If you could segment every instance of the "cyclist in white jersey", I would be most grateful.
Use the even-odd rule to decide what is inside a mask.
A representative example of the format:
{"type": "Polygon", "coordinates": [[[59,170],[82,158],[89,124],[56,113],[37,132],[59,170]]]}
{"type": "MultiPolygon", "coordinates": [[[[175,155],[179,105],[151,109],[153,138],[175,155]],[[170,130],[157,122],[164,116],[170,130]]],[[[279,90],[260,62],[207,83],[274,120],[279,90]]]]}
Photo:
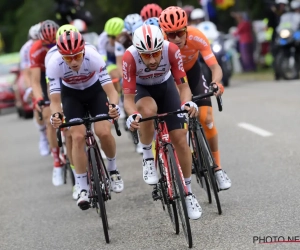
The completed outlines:
{"type": "Polygon", "coordinates": [[[106,22],[104,27],[104,31],[99,35],[98,46],[98,51],[105,61],[107,66],[107,71],[114,83],[115,87],[118,92],[120,96],[119,103],[121,110],[121,114],[120,118],[124,118],[125,116],[123,109],[123,103],[121,99],[121,85],[120,81],[122,78],[122,58],[125,51],[124,46],[120,43],[116,39],[122,32],[124,28],[124,22],[121,18],[113,17],[106,22]]]}
{"type": "MultiPolygon", "coordinates": [[[[154,159],[152,151],[152,142],[154,131],[153,121],[144,122],[140,124],[138,122],[139,118],[153,116],[157,113],[163,113],[183,109],[189,110],[189,116],[196,116],[198,109],[197,105],[191,101],[192,95],[187,81],[186,74],[183,68],[182,59],[178,46],[165,40],[161,30],[157,26],[151,25],[144,25],[135,30],[133,37],[133,45],[126,50],[123,59],[123,79],[124,105],[126,112],[130,115],[127,120],[127,125],[130,130],[139,129],[140,139],[143,146],[143,179],[148,184],[153,185],[158,183],[158,177],[154,163],[154,159]],[[174,83],[173,76],[177,84],[177,89],[174,83]]],[[[189,192],[185,199],[189,217],[191,219],[197,219],[201,217],[202,210],[191,188],[191,175],[192,159],[191,152],[186,139],[187,130],[184,129],[185,119],[182,115],[165,117],[165,119],[171,140],[176,150],[187,188],[189,192]]]]}
{"type": "MultiPolygon", "coordinates": [[[[46,70],[46,74],[49,80],[51,108],[51,123],[56,129],[62,122],[62,112],[66,118],[66,121],[72,121],[80,119],[84,116],[84,105],[87,104],[89,112],[93,116],[103,115],[108,113],[111,117],[117,118],[119,114],[118,99],[118,94],[107,72],[105,63],[99,54],[93,49],[85,45],[82,36],[79,32],[67,31],[57,38],[58,51],[53,54],[48,62],[49,66],[46,70]],[[110,103],[109,105],[107,97],[109,98],[110,103]],[[112,104],[116,105],[114,109],[112,104]]],[[[75,168],[76,176],[76,181],[80,188],[77,203],[81,209],[87,209],[89,201],[88,196],[89,189],[86,170],[87,162],[87,158],[85,150],[85,126],[78,126],[70,127],[70,131],[72,139],[72,157],[75,168]]],[[[117,193],[122,191],[124,187],[123,181],[116,167],[116,145],[115,140],[111,133],[111,123],[108,121],[102,121],[94,124],[95,133],[99,138],[102,144],[102,148],[106,154],[108,162],[107,167],[111,178],[112,190],[117,193]]]]}
{"type": "MultiPolygon", "coordinates": [[[[28,35],[30,39],[21,47],[20,54],[20,70],[22,73],[26,88],[23,98],[24,102],[28,102],[32,97],[31,76],[30,65],[31,67],[30,58],[30,50],[34,42],[38,40],[39,38],[39,32],[41,25],[40,23],[34,25],[29,29],[29,33],[28,35]]],[[[46,133],[46,126],[44,122],[45,121],[40,121],[38,117],[37,112],[34,112],[34,122],[36,127],[39,131],[40,138],[39,139],[39,147],[40,155],[44,156],[49,155],[50,152],[49,145],[46,133]]]]}

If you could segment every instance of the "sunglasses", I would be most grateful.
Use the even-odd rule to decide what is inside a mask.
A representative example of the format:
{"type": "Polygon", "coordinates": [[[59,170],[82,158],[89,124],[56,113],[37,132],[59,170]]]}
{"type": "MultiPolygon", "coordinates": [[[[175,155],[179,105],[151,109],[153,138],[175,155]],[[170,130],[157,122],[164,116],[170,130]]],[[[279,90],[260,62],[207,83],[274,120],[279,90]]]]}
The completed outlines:
{"type": "Polygon", "coordinates": [[[78,61],[82,59],[84,54],[84,51],[78,53],[77,54],[71,55],[62,55],[63,60],[68,63],[71,63],[73,60],[78,61]]]}
{"type": "Polygon", "coordinates": [[[162,53],[162,50],[157,51],[152,53],[140,53],[140,55],[143,59],[147,59],[145,60],[152,58],[150,57],[156,58],[160,57],[162,53]]]}
{"type": "Polygon", "coordinates": [[[173,32],[166,32],[167,37],[173,39],[174,39],[178,36],[180,38],[186,34],[186,28],[184,29],[179,31],[173,32]]]}

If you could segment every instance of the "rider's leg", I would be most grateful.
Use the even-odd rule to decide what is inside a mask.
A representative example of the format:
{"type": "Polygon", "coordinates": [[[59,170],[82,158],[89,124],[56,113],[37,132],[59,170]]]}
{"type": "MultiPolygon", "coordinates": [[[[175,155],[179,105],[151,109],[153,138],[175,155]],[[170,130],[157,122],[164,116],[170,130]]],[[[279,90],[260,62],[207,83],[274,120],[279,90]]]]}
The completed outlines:
{"type": "MultiPolygon", "coordinates": [[[[155,184],[158,182],[158,178],[156,170],[154,163],[154,158],[152,150],[152,143],[154,131],[153,121],[147,121],[140,124],[139,137],[140,142],[143,149],[143,177],[144,181],[148,184],[155,184]]],[[[138,101],[136,103],[138,111],[143,117],[147,117],[155,115],[157,112],[157,107],[156,103],[152,97],[148,96],[146,92],[139,91],[138,97],[138,101]]],[[[142,87],[139,88],[142,89],[142,87]]]]}
{"type": "Polygon", "coordinates": [[[49,155],[50,152],[48,142],[47,136],[46,127],[44,120],[39,120],[38,112],[35,109],[34,114],[34,123],[37,128],[39,131],[40,138],[39,139],[39,150],[41,155],[44,156],[49,155]]]}

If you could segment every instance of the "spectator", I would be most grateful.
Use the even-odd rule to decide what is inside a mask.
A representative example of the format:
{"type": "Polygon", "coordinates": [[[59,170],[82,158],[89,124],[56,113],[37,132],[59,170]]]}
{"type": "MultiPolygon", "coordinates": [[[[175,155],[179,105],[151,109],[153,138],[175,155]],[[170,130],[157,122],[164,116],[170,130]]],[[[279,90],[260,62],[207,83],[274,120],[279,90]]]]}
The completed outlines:
{"type": "Polygon", "coordinates": [[[246,72],[255,71],[256,67],[254,61],[254,41],[251,22],[247,19],[245,14],[241,13],[232,13],[232,15],[236,20],[238,24],[237,29],[234,35],[238,37],[239,41],[239,48],[243,70],[246,72]]]}

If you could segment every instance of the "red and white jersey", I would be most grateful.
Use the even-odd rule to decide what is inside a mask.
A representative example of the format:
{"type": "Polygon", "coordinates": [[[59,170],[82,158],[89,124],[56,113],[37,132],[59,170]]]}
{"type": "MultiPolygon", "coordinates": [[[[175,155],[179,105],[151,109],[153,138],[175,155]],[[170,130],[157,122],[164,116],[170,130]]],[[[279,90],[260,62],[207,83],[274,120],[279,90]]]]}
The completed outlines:
{"type": "Polygon", "coordinates": [[[162,51],[162,58],[158,67],[156,70],[149,70],[143,62],[137,50],[133,45],[128,48],[125,53],[123,57],[123,88],[124,94],[134,94],[136,89],[136,83],[143,85],[155,85],[160,84],[166,81],[171,75],[171,71],[172,69],[172,74],[177,84],[183,83],[182,79],[186,78],[186,74],[183,68],[183,64],[181,55],[178,46],[174,44],[164,40],[162,51]]]}
{"type": "Polygon", "coordinates": [[[45,67],[44,62],[46,54],[47,54],[48,48],[44,47],[41,40],[39,40],[34,42],[30,50],[30,64],[31,62],[30,68],[41,68],[41,71],[45,72],[45,67]]]}
{"type": "Polygon", "coordinates": [[[34,40],[29,39],[21,48],[20,53],[20,69],[23,70],[29,68],[30,68],[30,50],[33,44],[34,40]]]}
{"type": "Polygon", "coordinates": [[[98,79],[102,86],[112,81],[106,70],[106,65],[104,61],[100,55],[94,48],[89,46],[85,46],[85,52],[84,59],[80,68],[78,72],[72,70],[65,62],[62,58],[61,54],[57,51],[53,52],[53,54],[49,60],[47,64],[46,72],[49,82],[50,90],[50,95],[56,93],[60,93],[60,79],[62,80],[62,84],[70,88],[75,89],[82,90],[87,88],[98,82],[98,79]]]}

